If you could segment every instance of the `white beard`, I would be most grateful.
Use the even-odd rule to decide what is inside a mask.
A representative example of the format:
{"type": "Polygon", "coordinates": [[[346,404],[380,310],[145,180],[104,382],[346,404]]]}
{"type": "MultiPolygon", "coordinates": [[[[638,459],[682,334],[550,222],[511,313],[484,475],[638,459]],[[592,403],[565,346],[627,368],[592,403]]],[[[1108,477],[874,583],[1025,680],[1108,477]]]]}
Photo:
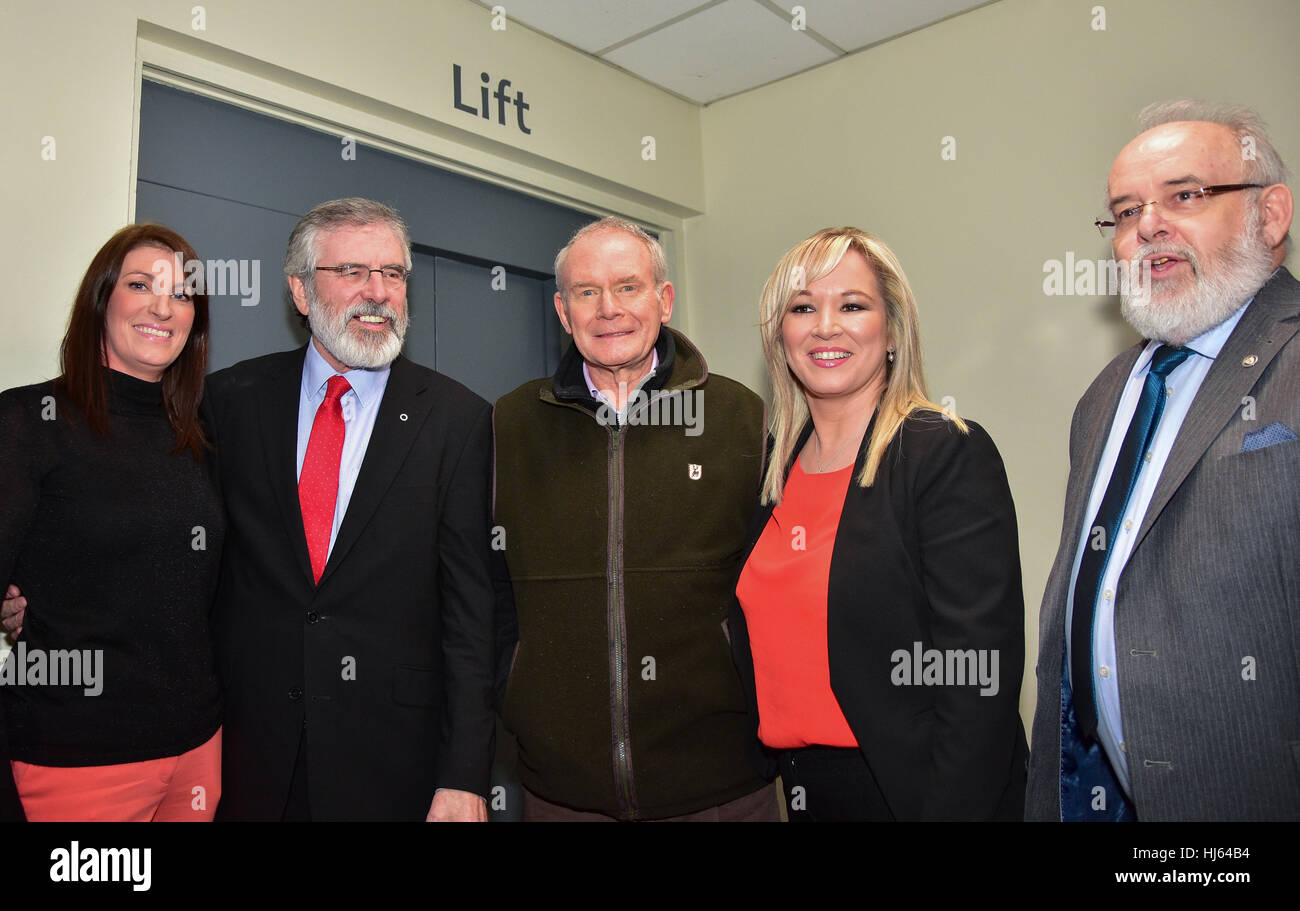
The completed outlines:
{"type": "Polygon", "coordinates": [[[1241,235],[1203,266],[1192,249],[1184,245],[1151,243],[1140,245],[1133,254],[1129,275],[1142,277],[1122,289],[1122,315],[1143,337],[1172,345],[1183,345],[1227,319],[1265,283],[1274,270],[1271,251],[1261,233],[1262,220],[1256,206],[1248,206],[1241,235]],[[1191,278],[1176,282],[1153,282],[1142,268],[1144,258],[1154,254],[1171,254],[1187,261],[1193,272],[1191,278]]]}
{"type": "Polygon", "coordinates": [[[307,295],[309,306],[308,320],[314,337],[338,362],[353,368],[377,369],[388,365],[400,354],[409,322],[409,315],[403,314],[400,318],[395,310],[387,305],[368,301],[354,305],[339,314],[322,304],[312,288],[307,288],[307,295]],[[354,330],[351,325],[352,318],[363,315],[381,316],[390,320],[383,333],[360,329],[354,330]]]}

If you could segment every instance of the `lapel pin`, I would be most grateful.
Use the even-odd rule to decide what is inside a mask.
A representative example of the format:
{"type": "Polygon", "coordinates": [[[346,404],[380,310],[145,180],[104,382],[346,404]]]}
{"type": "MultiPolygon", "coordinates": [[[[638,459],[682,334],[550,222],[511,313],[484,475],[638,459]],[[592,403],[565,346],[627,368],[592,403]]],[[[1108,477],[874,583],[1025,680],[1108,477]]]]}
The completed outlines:
{"type": "Polygon", "coordinates": [[[702,474],[702,465],[693,463],[688,463],[688,475],[690,479],[697,480],[701,478],[702,474]]]}
{"type": "Polygon", "coordinates": [[[406,413],[402,413],[399,415],[399,419],[404,422],[408,420],[408,416],[406,413]]]}
{"type": "Polygon", "coordinates": [[[1258,362],[1258,357],[1254,353],[1244,357],[1241,363],[1243,367],[1250,367],[1254,365],[1258,362]]]}

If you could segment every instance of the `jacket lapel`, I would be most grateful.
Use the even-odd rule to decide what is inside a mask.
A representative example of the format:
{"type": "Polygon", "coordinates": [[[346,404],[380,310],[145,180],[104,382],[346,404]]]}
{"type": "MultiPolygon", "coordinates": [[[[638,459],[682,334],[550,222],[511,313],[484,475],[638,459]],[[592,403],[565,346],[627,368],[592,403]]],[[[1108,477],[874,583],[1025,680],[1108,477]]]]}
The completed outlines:
{"type": "Polygon", "coordinates": [[[1283,267],[1256,295],[1217,357],[1196,396],[1174,443],[1147,510],[1134,547],[1138,547],[1164,508],[1195,465],[1199,462],[1215,439],[1243,405],[1242,399],[1250,392],[1273,358],[1300,328],[1296,305],[1300,290],[1288,271],[1283,267]]]}
{"type": "MultiPolygon", "coordinates": [[[[325,583],[359,538],[393,482],[434,403],[423,378],[411,362],[399,356],[393,364],[349,504],[321,579],[321,586],[325,583]]],[[[303,534],[299,517],[299,535],[303,534]]]]}
{"type": "Polygon", "coordinates": [[[265,397],[260,400],[259,415],[270,484],[300,570],[308,582],[314,584],[297,490],[297,474],[296,459],[299,399],[301,394],[302,372],[306,351],[305,347],[289,353],[277,367],[278,374],[272,377],[265,397]]]}

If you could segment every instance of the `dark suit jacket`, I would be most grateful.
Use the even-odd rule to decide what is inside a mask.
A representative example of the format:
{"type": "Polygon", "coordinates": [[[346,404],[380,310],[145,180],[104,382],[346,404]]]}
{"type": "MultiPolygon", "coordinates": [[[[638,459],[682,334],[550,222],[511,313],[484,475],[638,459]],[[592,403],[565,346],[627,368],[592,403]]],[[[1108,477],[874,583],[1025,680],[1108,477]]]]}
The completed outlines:
{"type": "Polygon", "coordinates": [[[351,499],[319,586],[313,584],[295,482],[298,405],[305,348],[254,359],[213,374],[208,381],[210,419],[228,525],[213,626],[225,695],[222,819],[278,819],[284,808],[304,723],[309,747],[309,799],[314,819],[423,819],[439,786],[487,794],[493,743],[493,587],[489,565],[490,407],[457,382],[399,357],[393,366],[351,499]]]}
{"type": "MultiPolygon", "coordinates": [[[[828,651],[832,689],[895,819],[1019,819],[1022,813],[1027,750],[1018,705],[1024,655],[1023,600],[1014,505],[1002,461],[988,433],[971,421],[966,436],[935,412],[918,412],[908,419],[886,452],[872,487],[857,485],[871,428],[860,449],[837,529],[830,569],[827,611],[828,651]],[[912,653],[918,641],[923,649],[998,650],[997,694],[981,695],[979,685],[894,685],[897,649],[912,653]]],[[[733,649],[753,710],[754,676],[745,619],[737,604],[730,619],[733,649]]],[[[767,504],[755,514],[747,557],[769,520],[773,507],[767,504]]],[[[811,422],[802,433],[796,453],[812,432],[811,422]]]]}
{"type": "MultiPolygon", "coordinates": [[[[1300,436],[1300,283],[1281,268],[1257,293],[1211,367],[1180,429],[1122,574],[1115,632],[1121,710],[1132,797],[1141,820],[1300,818],[1300,478],[1300,443],[1294,439],[1257,448],[1251,437],[1278,423],[1300,436]]],[[[1043,597],[1037,671],[1038,693],[1027,801],[1027,819],[1060,820],[1060,686],[1067,594],[1090,492],[1123,389],[1144,342],[1120,354],[1093,383],[1076,407],[1070,434],[1070,467],[1060,545],[1043,597]]]]}

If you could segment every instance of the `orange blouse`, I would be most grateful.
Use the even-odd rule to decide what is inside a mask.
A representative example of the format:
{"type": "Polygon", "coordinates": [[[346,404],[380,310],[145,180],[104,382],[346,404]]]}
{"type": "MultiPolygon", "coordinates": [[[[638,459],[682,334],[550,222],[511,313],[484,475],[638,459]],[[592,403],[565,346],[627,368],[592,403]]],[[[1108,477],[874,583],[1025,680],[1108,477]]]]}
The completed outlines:
{"type": "Polygon", "coordinates": [[[761,741],[773,749],[791,749],[809,746],[854,747],[859,746],[831,689],[827,645],[827,600],[830,564],[837,528],[854,468],[820,474],[805,474],[797,458],[785,485],[781,504],[776,507],[742,570],[736,592],[746,620],[753,659],[761,741]]]}

